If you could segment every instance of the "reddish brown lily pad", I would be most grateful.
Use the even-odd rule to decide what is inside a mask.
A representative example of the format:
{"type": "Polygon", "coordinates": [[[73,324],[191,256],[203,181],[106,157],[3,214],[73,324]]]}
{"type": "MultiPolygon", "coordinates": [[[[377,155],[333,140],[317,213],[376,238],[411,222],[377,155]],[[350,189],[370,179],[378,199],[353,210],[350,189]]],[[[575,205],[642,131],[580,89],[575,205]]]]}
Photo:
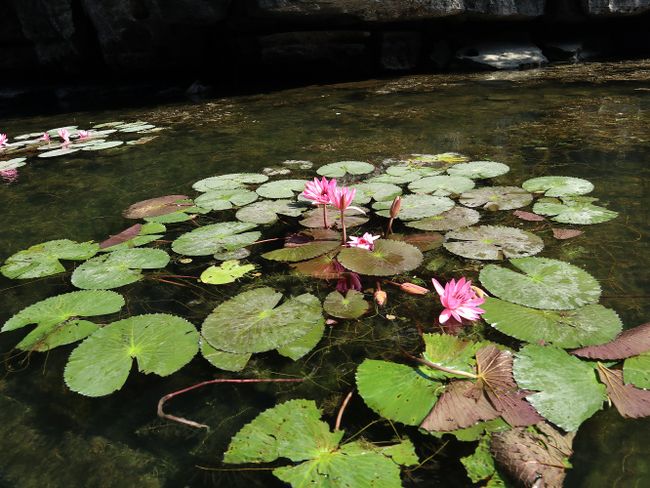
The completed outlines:
{"type": "Polygon", "coordinates": [[[626,418],[638,418],[650,416],[650,391],[634,387],[632,384],[624,384],[623,371],[619,370],[611,370],[600,364],[598,366],[598,373],[601,380],[606,386],[608,396],[621,415],[626,418]]]}
{"type": "Polygon", "coordinates": [[[542,216],[533,213],[520,210],[517,210],[513,212],[513,215],[522,220],[527,221],[537,222],[547,220],[542,216]]]}
{"type": "Polygon", "coordinates": [[[169,214],[177,211],[184,207],[189,207],[193,205],[192,203],[187,201],[189,197],[185,195],[168,195],[137,202],[124,211],[123,216],[129,219],[138,219],[146,217],[155,217],[169,214]]]}
{"type": "Polygon", "coordinates": [[[108,248],[129,240],[132,239],[138,235],[142,227],[142,224],[136,224],[128,228],[118,234],[110,236],[109,238],[103,241],[99,245],[101,249],[108,248]]]}
{"type": "Polygon", "coordinates": [[[556,239],[560,240],[564,240],[573,238],[583,234],[583,231],[575,229],[552,228],[553,235],[556,239]]]}
{"type": "Polygon", "coordinates": [[[594,359],[615,360],[635,356],[650,350],[650,322],[624,331],[613,340],[604,344],[580,348],[570,352],[577,356],[594,359]]]}

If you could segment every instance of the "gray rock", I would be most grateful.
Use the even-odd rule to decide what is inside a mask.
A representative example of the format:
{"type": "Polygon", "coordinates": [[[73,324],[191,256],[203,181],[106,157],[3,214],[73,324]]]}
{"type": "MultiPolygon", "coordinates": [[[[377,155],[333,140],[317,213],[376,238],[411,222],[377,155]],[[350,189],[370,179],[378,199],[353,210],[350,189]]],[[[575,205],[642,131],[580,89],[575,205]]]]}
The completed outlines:
{"type": "Polygon", "coordinates": [[[646,11],[650,11],[650,0],[582,0],[583,7],[588,15],[623,15],[638,14],[646,11]]]}
{"type": "Polygon", "coordinates": [[[502,43],[493,42],[491,43],[481,43],[463,48],[456,53],[456,57],[461,60],[487,69],[506,70],[514,70],[518,69],[538,67],[549,62],[540,49],[535,45],[529,43],[501,42],[502,43]]]}

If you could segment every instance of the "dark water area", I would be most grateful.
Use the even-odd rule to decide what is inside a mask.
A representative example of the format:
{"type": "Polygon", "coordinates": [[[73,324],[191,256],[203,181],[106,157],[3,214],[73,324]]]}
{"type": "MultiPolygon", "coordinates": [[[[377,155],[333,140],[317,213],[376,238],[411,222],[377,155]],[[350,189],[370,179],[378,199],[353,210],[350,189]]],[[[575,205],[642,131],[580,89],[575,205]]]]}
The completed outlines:
{"type": "MultiPolygon", "coordinates": [[[[164,128],[149,144],[49,159],[31,158],[14,184],[0,184],[3,208],[0,230],[0,260],[35,243],[54,239],[101,240],[131,225],[120,213],[133,202],[165,194],[196,195],[190,185],[203,177],[234,172],[256,172],[289,159],[313,161],[316,166],[344,159],[376,162],[413,153],[461,152],[474,160],[494,160],[510,165],[511,171],[493,183],[518,185],[533,176],[560,175],[586,178],[596,186],[592,195],[620,216],[610,222],[581,228],[585,234],[563,242],[542,233],[546,247],[540,256],[557,257],[582,267],[599,280],[603,289],[602,304],[617,311],[627,329],[650,319],[649,223],[650,211],[650,69],[646,63],[557,68],[544,74],[422,76],[300,88],[270,93],[154,107],[6,118],[0,124],[0,131],[13,135],[67,125],[88,125],[116,120],[145,120],[164,128]]],[[[223,487],[284,486],[266,470],[247,470],[221,463],[230,437],[262,410],[290,398],[314,399],[332,424],[343,396],[354,387],[354,371],[365,357],[399,361],[398,347],[417,348],[417,324],[431,332],[435,306],[394,292],[387,310],[331,328],[313,352],[294,363],[273,353],[257,354],[239,377],[309,377],[301,385],[219,385],[200,390],[169,402],[168,411],[211,425],[209,433],[162,421],[156,417],[156,404],[162,395],[212,377],[238,377],[215,369],[199,356],[177,373],[165,378],[132,372],[123,390],[103,398],[86,398],[66,389],[62,372],[74,344],[45,353],[19,354],[11,348],[25,335],[23,330],[0,334],[4,365],[0,386],[0,487],[73,486],[96,487],[223,487]]],[[[623,420],[612,407],[596,414],[579,429],[566,487],[641,487],[650,485],[650,419],[623,420]]],[[[153,312],[179,313],[198,326],[215,306],[241,290],[239,286],[214,286],[201,292],[147,280],[118,289],[128,301],[123,316],[153,312]]],[[[420,458],[435,457],[403,477],[405,486],[472,486],[457,459],[472,452],[475,445],[423,435],[415,429],[397,427],[415,442],[420,458]]],[[[30,303],[71,290],[69,273],[27,282],[0,279],[0,324],[30,303]]],[[[286,294],[312,292],[322,299],[334,285],[288,275],[283,265],[264,265],[262,279],[242,282],[247,286],[271,285],[286,294]]],[[[356,395],[342,423],[350,436],[377,418],[356,395]]],[[[443,256],[447,275],[476,275],[477,267],[454,258],[442,248],[427,253],[424,263],[443,256]]],[[[378,422],[363,433],[374,441],[389,440],[395,436],[389,423],[378,422]]],[[[206,265],[200,258],[194,265],[171,264],[173,272],[197,275],[206,265]]],[[[194,226],[186,223],[168,227],[167,240],[194,226]]],[[[531,223],[501,216],[499,222],[532,230],[531,223]]],[[[436,274],[423,267],[412,273],[427,282],[436,274]]],[[[277,227],[263,228],[263,238],[279,232],[277,227]]],[[[297,171],[290,178],[306,178],[314,173],[297,171]]]]}

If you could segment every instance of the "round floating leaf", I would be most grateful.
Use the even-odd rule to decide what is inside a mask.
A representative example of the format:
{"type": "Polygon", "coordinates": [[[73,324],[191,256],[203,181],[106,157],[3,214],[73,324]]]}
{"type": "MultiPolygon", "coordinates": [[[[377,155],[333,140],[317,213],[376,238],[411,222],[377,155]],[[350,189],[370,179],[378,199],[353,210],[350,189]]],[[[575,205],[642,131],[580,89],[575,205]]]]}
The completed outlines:
{"type": "Polygon", "coordinates": [[[291,200],[272,200],[270,201],[262,201],[253,203],[238,210],[235,216],[239,221],[257,224],[269,224],[275,222],[278,218],[278,214],[293,217],[298,217],[308,208],[304,205],[291,200]]]}
{"type": "MultiPolygon", "coordinates": [[[[454,207],[454,201],[446,197],[434,196],[421,194],[402,196],[401,203],[401,207],[398,219],[407,221],[410,220],[416,220],[440,214],[454,207]]],[[[385,201],[373,203],[373,208],[378,211],[378,215],[388,218],[390,217],[390,209],[392,202],[385,201]]]]}
{"type": "Polygon", "coordinates": [[[62,156],[72,154],[80,150],[79,148],[63,147],[62,148],[49,151],[43,152],[38,155],[39,158],[48,158],[62,156]]]}
{"type": "Polygon", "coordinates": [[[555,310],[567,310],[598,302],[601,291],[598,281],[582,269],[562,261],[545,258],[522,258],[509,261],[522,273],[494,265],[487,265],[480,271],[480,280],[483,286],[492,294],[504,300],[526,306],[535,308],[555,310]]]}
{"type": "Polygon", "coordinates": [[[508,335],[527,342],[536,343],[549,343],[562,348],[572,348],[605,343],[614,338],[622,330],[622,324],[615,311],[598,304],[587,305],[578,309],[565,311],[541,310],[514,304],[493,298],[487,298],[482,307],[485,311],[483,319],[501,332],[508,335]]]}
{"type": "Polygon", "coordinates": [[[311,161],[299,160],[286,160],[281,163],[281,164],[292,168],[305,170],[310,169],[313,167],[313,163],[311,161]]]}
{"type": "Polygon", "coordinates": [[[125,143],[123,141],[108,141],[104,142],[100,142],[89,145],[82,148],[82,151],[98,151],[112,148],[120,146],[125,143]]]}
{"type": "Polygon", "coordinates": [[[151,124],[144,124],[140,125],[132,126],[121,128],[119,130],[120,132],[127,133],[132,133],[137,132],[144,131],[156,128],[156,126],[151,124]]]}
{"type": "Polygon", "coordinates": [[[348,290],[345,296],[337,291],[334,291],[327,295],[323,304],[324,311],[332,316],[345,319],[355,319],[360,317],[368,311],[369,307],[369,303],[365,301],[363,293],[355,290],[348,290]]]}
{"type": "Polygon", "coordinates": [[[392,166],[386,169],[386,174],[398,178],[402,178],[406,180],[405,182],[411,182],[426,177],[430,177],[439,175],[445,170],[442,168],[408,164],[403,164],[392,166]]]}
{"type": "Polygon", "coordinates": [[[323,321],[315,323],[312,329],[303,336],[277,349],[278,353],[295,361],[296,361],[312,350],[322,338],[325,330],[325,325],[323,321]]]}
{"type": "Polygon", "coordinates": [[[415,193],[421,193],[432,194],[438,196],[442,196],[457,195],[472,189],[475,185],[474,181],[463,176],[448,176],[442,175],[423,178],[410,183],[408,189],[415,193]]]}
{"type": "Polygon", "coordinates": [[[180,209],[167,214],[151,217],[146,217],[143,219],[149,223],[167,224],[183,222],[191,220],[195,218],[197,214],[205,214],[209,212],[209,210],[204,208],[192,205],[190,201],[188,201],[189,206],[185,206],[179,205],[180,209]]]}
{"type": "Polygon", "coordinates": [[[630,383],[639,388],[650,389],[650,353],[647,352],[636,356],[626,359],[624,363],[624,378],[626,383],[630,383]]]}
{"type": "Polygon", "coordinates": [[[323,255],[340,247],[340,243],[337,241],[315,241],[303,245],[292,247],[287,247],[283,248],[263,254],[262,257],[269,260],[285,262],[296,262],[303,261],[323,255]]]}
{"type": "Polygon", "coordinates": [[[598,199],[587,197],[564,197],[560,199],[552,198],[544,198],[535,203],[533,210],[534,212],[542,215],[553,216],[552,220],[562,223],[573,224],[581,224],[586,225],[606,222],[617,217],[618,213],[592,203],[598,199]]]}
{"type": "Polygon", "coordinates": [[[100,243],[100,247],[103,252],[110,252],[123,249],[128,249],[141,246],[162,238],[164,234],[156,234],[159,232],[165,232],[166,228],[163,224],[155,223],[147,223],[145,224],[136,224],[100,243]]]}
{"type": "Polygon", "coordinates": [[[531,194],[521,188],[512,186],[497,186],[493,187],[488,187],[470,190],[462,194],[459,201],[462,204],[469,207],[482,207],[489,210],[508,210],[520,208],[530,204],[533,199],[531,194]]]}
{"type": "Polygon", "coordinates": [[[356,373],[356,381],[358,390],[366,405],[383,417],[395,421],[414,426],[419,425],[433,407],[442,388],[440,383],[427,379],[415,368],[400,364],[384,361],[366,359],[359,366],[356,373]]]}
{"type": "Polygon", "coordinates": [[[597,359],[603,359],[614,360],[623,359],[650,351],[650,323],[647,323],[624,331],[612,341],[605,344],[583,348],[572,351],[572,354],[582,357],[597,359]]]}
{"type": "Polygon", "coordinates": [[[212,256],[217,260],[222,261],[235,260],[239,260],[244,259],[250,256],[250,251],[245,248],[241,248],[233,251],[229,251],[216,253],[212,256]]]}
{"type": "Polygon", "coordinates": [[[220,351],[214,348],[206,341],[202,338],[200,341],[200,347],[201,353],[206,360],[216,367],[228,371],[237,372],[243,370],[246,366],[251,358],[252,354],[248,353],[237,354],[224,351],[220,351]]]}
{"type": "Polygon", "coordinates": [[[419,220],[406,223],[406,226],[422,230],[431,231],[440,231],[453,230],[474,225],[479,221],[480,215],[478,211],[469,208],[461,207],[455,207],[438,215],[419,220]]]}
{"type": "Polygon", "coordinates": [[[335,264],[335,258],[337,251],[306,261],[302,261],[292,265],[292,268],[296,270],[299,273],[311,276],[320,279],[338,279],[341,277],[341,273],[335,264]]]}
{"type": "Polygon", "coordinates": [[[252,173],[235,173],[211,177],[200,180],[196,182],[192,185],[192,188],[201,192],[206,192],[212,190],[227,190],[247,184],[259,184],[268,181],[268,176],[262,174],[252,173]]]}
{"type": "Polygon", "coordinates": [[[139,371],[146,374],[152,373],[162,376],[167,376],[177,371],[191,360],[198,351],[199,336],[194,326],[183,318],[165,314],[146,314],[132,317],[115,322],[99,329],[73,350],[65,369],[64,377],[69,389],[87,396],[96,397],[107,395],[121,388],[124,384],[132,367],[132,361],[136,358],[139,371]]]}
{"type": "Polygon", "coordinates": [[[444,152],[446,153],[432,154],[412,154],[408,160],[410,163],[423,164],[439,163],[452,164],[467,162],[469,158],[459,153],[453,152],[444,152]]]}
{"type": "Polygon", "coordinates": [[[200,279],[203,283],[212,284],[216,285],[221,284],[231,283],[242,277],[255,269],[255,266],[250,264],[242,265],[236,259],[223,262],[220,266],[211,266],[202,272],[200,279]]]}
{"type": "Polygon", "coordinates": [[[157,249],[139,248],[133,249],[119,250],[92,258],[76,268],[71,277],[71,281],[74,286],[84,289],[107,289],[120,287],[140,280],[143,276],[141,269],[156,269],[165,267],[169,263],[170,257],[165,251],[157,249]]]}
{"type": "Polygon", "coordinates": [[[305,188],[306,180],[290,179],[280,180],[266,183],[258,187],[256,191],[259,196],[272,199],[289,198],[293,198],[295,193],[302,192],[305,188]]]}
{"type": "Polygon", "coordinates": [[[66,271],[59,260],[85,260],[94,256],[99,250],[99,245],[91,242],[79,243],[65,239],[49,241],[32,246],[9,257],[5,262],[0,271],[5,277],[13,279],[25,279],[43,277],[66,271]]]}
{"type": "Polygon", "coordinates": [[[446,172],[450,175],[467,177],[473,179],[482,179],[493,178],[505,174],[511,169],[506,164],[490,161],[473,161],[465,163],[457,164],[449,168],[446,172]]]}
{"type": "Polygon", "coordinates": [[[168,195],[138,202],[132,205],[122,213],[124,217],[130,219],[138,219],[146,217],[154,217],[172,213],[187,207],[191,207],[192,203],[188,199],[187,195],[168,195]]]}
{"type": "MultiPolygon", "coordinates": [[[[301,225],[312,229],[323,228],[324,224],[323,217],[323,212],[322,208],[315,208],[304,213],[304,217],[300,222],[301,225]]],[[[345,224],[348,229],[365,224],[369,219],[365,215],[355,208],[349,208],[344,211],[345,224]]],[[[340,211],[334,208],[327,206],[327,213],[328,225],[341,229],[340,211]]]]}
{"type": "Polygon", "coordinates": [[[357,205],[364,205],[368,203],[372,200],[379,201],[392,201],[397,196],[402,194],[402,189],[397,185],[385,183],[361,183],[352,187],[357,189],[353,203],[357,205]]]}
{"type": "MultiPolygon", "coordinates": [[[[474,357],[478,349],[486,344],[462,340],[450,334],[424,334],[423,338],[425,345],[425,350],[423,353],[423,358],[432,363],[459,371],[470,373],[474,373],[475,363],[474,357]]],[[[436,379],[455,378],[462,377],[457,375],[448,373],[435,369],[423,365],[420,369],[428,377],[436,379]]]]}
{"type": "Polygon", "coordinates": [[[26,158],[15,158],[5,161],[0,161],[0,172],[3,171],[13,170],[26,165],[26,158]]]}
{"type": "Polygon", "coordinates": [[[558,348],[528,344],[517,353],[514,362],[513,373],[520,388],[538,392],[525,397],[543,417],[566,431],[576,431],[581,423],[592,416],[596,411],[600,410],[606,398],[604,385],[598,382],[593,367],[558,348]]]}
{"type": "Polygon", "coordinates": [[[305,294],[287,300],[281,305],[276,307],[283,295],[268,287],[264,287],[242,293],[216,307],[203,323],[202,334],[211,345],[217,349],[237,353],[253,353],[267,351],[289,344],[310,332],[315,325],[324,321],[319,300],[311,294],[305,294]]]}
{"type": "Polygon", "coordinates": [[[545,221],[546,219],[543,217],[539,215],[529,212],[519,210],[515,210],[513,213],[514,216],[524,221],[537,222],[545,221]]]}
{"type": "Polygon", "coordinates": [[[59,346],[71,343],[86,337],[99,328],[96,324],[77,318],[110,314],[119,311],[125,303],[123,297],[117,293],[109,291],[92,291],[72,292],[48,298],[27,307],[16,314],[5,323],[2,328],[3,332],[18,329],[30,324],[34,324],[38,326],[19,342],[16,347],[22,350],[46,351],[59,346]]]}
{"type": "Polygon", "coordinates": [[[365,162],[357,161],[341,161],[324,165],[317,169],[317,174],[330,178],[339,178],[345,176],[346,174],[359,175],[371,173],[375,169],[373,165],[365,162]]]}
{"type": "Polygon", "coordinates": [[[97,129],[112,128],[118,126],[124,125],[126,123],[123,121],[114,121],[110,122],[102,123],[92,126],[93,129],[97,129]]]}
{"type": "Polygon", "coordinates": [[[591,192],[594,188],[593,184],[586,180],[572,177],[556,176],[549,176],[545,177],[539,177],[530,179],[524,182],[521,186],[526,190],[535,193],[542,192],[549,197],[553,197],[579,195],[583,195],[591,192]]]}
{"type": "Polygon", "coordinates": [[[215,190],[209,191],[196,198],[194,202],[198,206],[215,211],[231,209],[234,206],[242,206],[247,205],[257,200],[258,196],[256,192],[240,188],[223,190],[215,190]]]}
{"type": "Polygon", "coordinates": [[[449,241],[443,244],[447,250],[453,253],[470,259],[489,260],[498,260],[506,258],[526,257],[539,253],[544,247],[542,239],[532,233],[511,227],[483,225],[476,227],[461,229],[447,233],[445,237],[449,239],[456,239],[457,241],[449,241]]]}
{"type": "Polygon", "coordinates": [[[443,238],[442,234],[431,232],[426,233],[406,234],[392,234],[387,238],[394,240],[402,241],[417,247],[420,251],[425,252],[439,248],[443,242],[443,238]]]}
{"type": "Polygon", "coordinates": [[[422,263],[423,256],[420,250],[413,246],[404,242],[386,239],[381,239],[375,242],[373,251],[358,248],[354,247],[342,249],[338,256],[339,262],[346,268],[354,272],[365,275],[380,276],[389,276],[401,273],[415,269],[422,263]]]}
{"type": "Polygon", "coordinates": [[[261,232],[244,232],[256,227],[255,224],[232,221],[228,221],[204,226],[187,233],[183,234],[172,243],[172,250],[177,253],[188,256],[201,256],[210,255],[226,251],[233,251],[251,244],[261,237],[261,232]]]}

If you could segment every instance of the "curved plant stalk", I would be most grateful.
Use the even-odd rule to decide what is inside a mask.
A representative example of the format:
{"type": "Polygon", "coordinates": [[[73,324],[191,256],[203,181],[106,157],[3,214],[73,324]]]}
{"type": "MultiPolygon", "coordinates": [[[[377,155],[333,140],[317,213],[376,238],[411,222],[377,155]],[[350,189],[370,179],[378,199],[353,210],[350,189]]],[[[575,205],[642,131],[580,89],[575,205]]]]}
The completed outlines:
{"type": "Polygon", "coordinates": [[[327,204],[324,204],[323,207],[323,215],[324,229],[328,229],[329,227],[329,225],[327,213],[327,204]]]}
{"type": "Polygon", "coordinates": [[[401,352],[410,359],[415,361],[430,368],[438,370],[446,373],[460,376],[465,377],[471,379],[479,379],[479,376],[476,374],[450,368],[436,364],[423,358],[419,358],[410,354],[404,350],[401,352]]]}
{"type": "Polygon", "coordinates": [[[296,383],[304,381],[302,378],[288,379],[217,379],[204,381],[186,388],[170,393],[164,396],[159,400],[157,408],[157,413],[159,417],[196,428],[204,428],[209,430],[209,426],[205,424],[201,424],[191,420],[165,413],[163,409],[166,402],[175,397],[196,389],[213,384],[224,383],[234,383],[238,384],[247,383],[296,383]]]}
{"type": "Polygon", "coordinates": [[[347,395],[343,401],[338,413],[334,429],[335,431],[339,431],[340,429],[340,425],[342,420],[343,414],[353,394],[354,390],[351,390],[347,395]]]}

